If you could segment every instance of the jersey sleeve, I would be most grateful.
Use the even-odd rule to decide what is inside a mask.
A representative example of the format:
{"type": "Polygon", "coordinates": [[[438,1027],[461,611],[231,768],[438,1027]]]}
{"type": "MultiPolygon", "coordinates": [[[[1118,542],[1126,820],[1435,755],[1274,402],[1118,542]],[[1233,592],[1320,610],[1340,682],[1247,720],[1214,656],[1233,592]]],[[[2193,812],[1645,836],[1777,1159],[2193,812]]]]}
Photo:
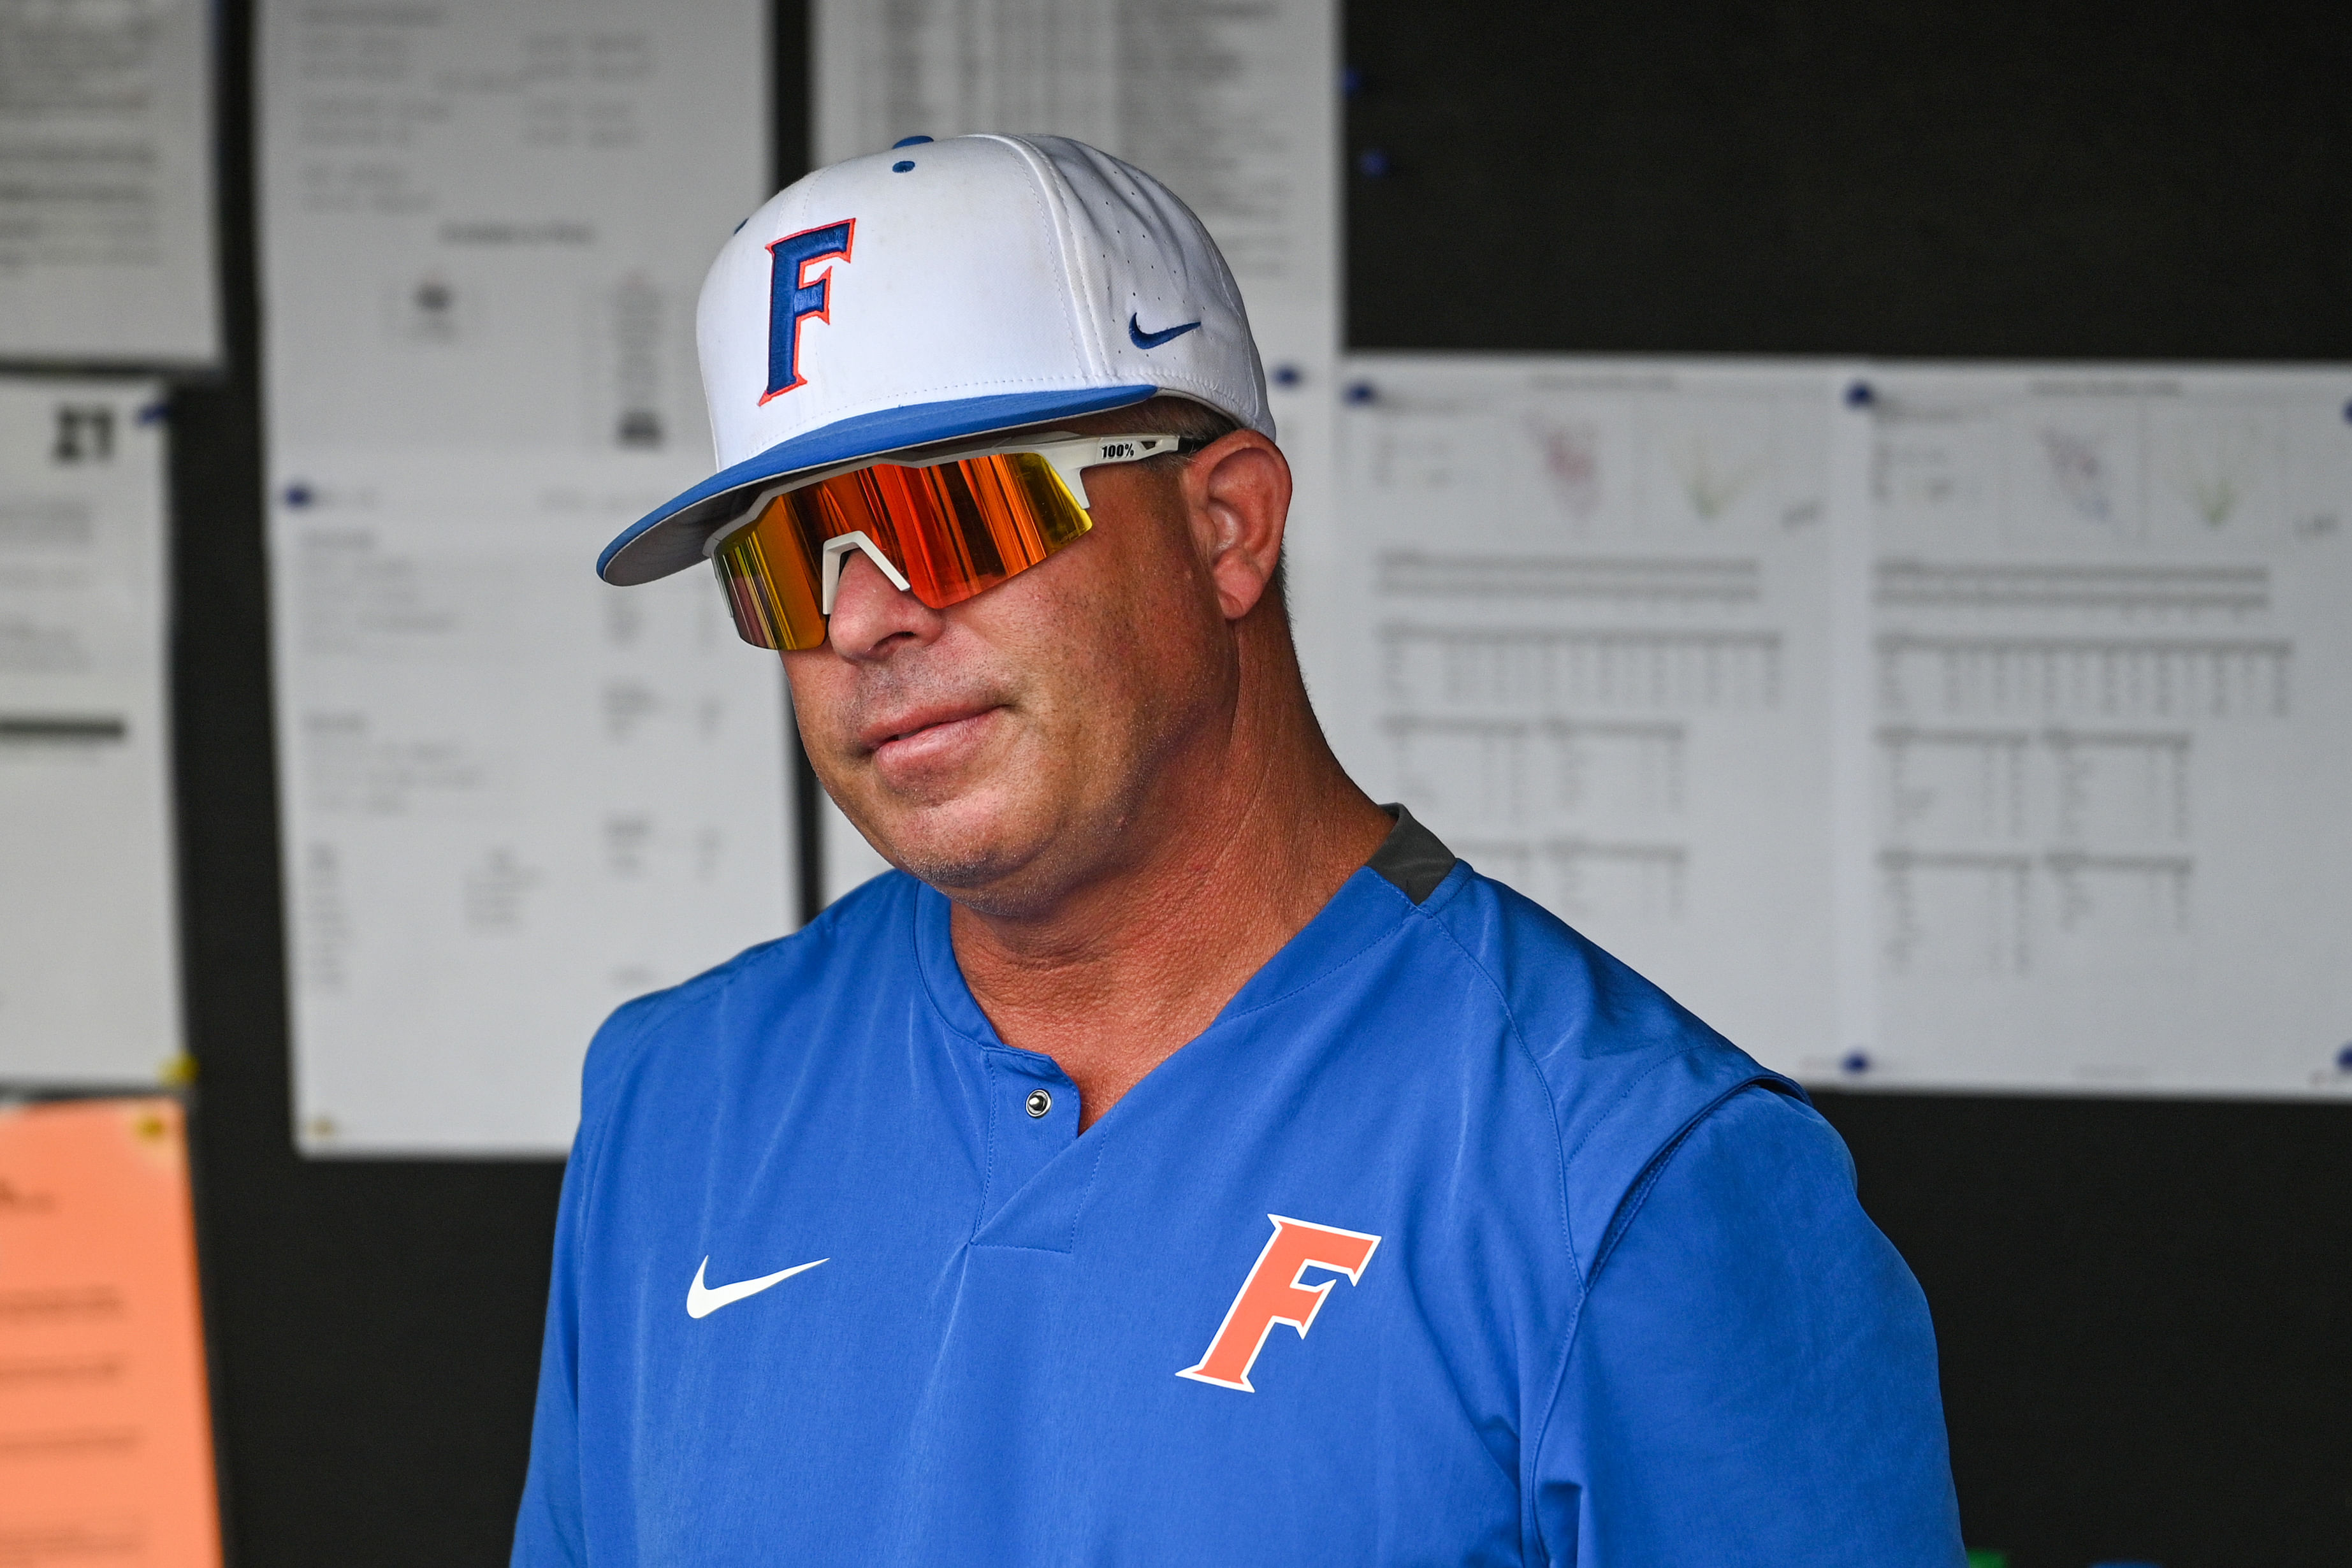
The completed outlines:
{"type": "Polygon", "coordinates": [[[1801,1100],[1756,1086],[1734,1094],[1697,1123],[1633,1191],[1596,1264],[1535,1461],[1534,1522],[1549,1562],[1591,1568],[1664,1563],[1824,1568],[1957,1568],[1963,1563],[1927,1307],[1905,1263],[1859,1207],[1850,1158],[1835,1132],[1801,1100]]]}
{"type": "Polygon", "coordinates": [[[639,999],[608,1019],[592,1044],[583,1073],[582,1120],[562,1185],[530,1459],[510,1560],[512,1568],[583,1568],[587,1562],[579,1409],[579,1319],[586,1210],[597,1164],[597,1133],[612,1095],[610,1085],[622,1058],[634,1047],[649,999],[639,999]]]}
{"type": "Polygon", "coordinates": [[[577,1390],[577,1222],[583,1159],[576,1144],[563,1181],[527,1477],[510,1559],[513,1568],[580,1568],[587,1563],[583,1528],[577,1390]]]}

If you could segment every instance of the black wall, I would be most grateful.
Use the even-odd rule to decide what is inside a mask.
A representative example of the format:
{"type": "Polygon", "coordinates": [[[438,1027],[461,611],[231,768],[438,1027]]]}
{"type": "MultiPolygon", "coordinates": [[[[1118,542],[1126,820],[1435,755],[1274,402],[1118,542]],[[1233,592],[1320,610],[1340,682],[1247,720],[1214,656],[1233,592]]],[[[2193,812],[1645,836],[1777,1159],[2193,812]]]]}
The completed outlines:
{"type": "MultiPolygon", "coordinates": [[[[2340,15],[2182,6],[1754,4],[1433,5],[1363,0],[1349,5],[1349,331],[1357,347],[2352,360],[2352,47],[2340,15]]],[[[232,369],[173,397],[178,760],[202,1226],[231,1550],[242,1568],[502,1563],[523,1464],[558,1167],[551,1163],[300,1162],[291,1153],[262,553],[248,0],[223,0],[222,172],[232,369]]],[[[1918,1271],[1937,1315],[1958,1481],[1970,1543],[2011,1549],[2017,1568],[2078,1568],[2100,1557],[2146,1556],[2172,1568],[2352,1563],[2352,1111],[2275,1105],[1823,1095],[1858,1159],[1865,1201],[1918,1271]]],[[[778,172],[805,167],[805,14],[787,0],[777,26],[778,172]]]]}
{"type": "Polygon", "coordinates": [[[1840,4],[1835,0],[1682,0],[1665,6],[1514,3],[1463,8],[1358,0],[1347,5],[1349,56],[1361,76],[1348,116],[1350,150],[1381,149],[1393,174],[1353,182],[1349,207],[1349,335],[1355,347],[2266,360],[2352,358],[2351,28],[2341,7],[2062,0],[1840,4]]]}

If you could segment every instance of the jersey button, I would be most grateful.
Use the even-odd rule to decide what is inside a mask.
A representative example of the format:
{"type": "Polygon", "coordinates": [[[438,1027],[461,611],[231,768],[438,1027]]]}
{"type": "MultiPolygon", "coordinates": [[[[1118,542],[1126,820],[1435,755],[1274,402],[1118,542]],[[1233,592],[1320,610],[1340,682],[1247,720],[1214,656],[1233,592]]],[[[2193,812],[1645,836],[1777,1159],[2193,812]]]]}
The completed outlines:
{"type": "Polygon", "coordinates": [[[1031,1092],[1026,1098],[1025,1108],[1029,1116],[1034,1119],[1041,1119],[1048,1114],[1052,1107],[1052,1097],[1048,1091],[1041,1088],[1031,1092]]]}

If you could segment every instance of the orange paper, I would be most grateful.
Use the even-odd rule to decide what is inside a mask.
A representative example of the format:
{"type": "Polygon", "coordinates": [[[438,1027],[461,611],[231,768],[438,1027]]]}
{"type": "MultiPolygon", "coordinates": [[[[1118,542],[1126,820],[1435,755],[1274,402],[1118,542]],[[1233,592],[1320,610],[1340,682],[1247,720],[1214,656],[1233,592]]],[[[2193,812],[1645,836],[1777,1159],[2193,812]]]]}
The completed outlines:
{"type": "Polygon", "coordinates": [[[221,1561],[184,1116],[176,1100],[142,1097],[0,1109],[0,1563],[10,1568],[61,1568],[103,1563],[121,1568],[217,1568],[221,1561]]]}

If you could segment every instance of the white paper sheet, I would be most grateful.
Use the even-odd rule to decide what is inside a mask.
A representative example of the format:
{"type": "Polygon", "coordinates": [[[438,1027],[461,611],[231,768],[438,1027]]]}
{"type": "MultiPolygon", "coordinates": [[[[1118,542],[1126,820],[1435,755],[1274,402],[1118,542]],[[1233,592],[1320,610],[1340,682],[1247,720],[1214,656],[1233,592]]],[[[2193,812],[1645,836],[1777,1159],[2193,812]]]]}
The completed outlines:
{"type": "Polygon", "coordinates": [[[164,534],[165,445],[160,389],[149,383],[0,380],[0,1082],[67,1085],[153,1085],[182,1051],[166,673],[168,626],[164,534]]]}
{"type": "MultiPolygon", "coordinates": [[[[886,148],[907,135],[948,136],[978,131],[1067,134],[1129,161],[1158,176],[1201,216],[1234,268],[1267,372],[1271,404],[1296,485],[1289,531],[1293,612],[1303,626],[1318,626],[1332,609],[1327,595],[1337,478],[1332,442],[1340,312],[1338,14],[1332,0],[1267,0],[1243,6],[1193,0],[923,0],[904,6],[820,0],[814,12],[818,161],[828,163],[886,148]]],[[[825,886],[836,897],[886,866],[829,802],[825,803],[825,886]]]]}
{"type": "Polygon", "coordinates": [[[1872,527],[1873,636],[1855,654],[1867,671],[1869,731],[1853,742],[1870,779],[1869,881],[1877,929],[1847,1076],[1890,1086],[2278,1095],[2352,1091],[2352,373],[2058,367],[1874,370],[1841,422],[1870,449],[1855,505],[1872,527]]]}
{"type": "Polygon", "coordinates": [[[982,131],[1063,134],[1087,142],[1153,173],[1189,204],[1211,229],[1240,282],[1270,371],[1288,354],[1330,353],[1337,288],[1338,16],[1331,0],[1263,0],[1242,6],[1211,0],[925,0],[888,7],[846,0],[823,0],[814,9],[818,160],[824,163],[884,149],[907,135],[947,136],[982,131]]]}
{"type": "Polygon", "coordinates": [[[274,640],[300,1144],[312,1152],[557,1152],[572,1135],[581,1054],[597,1021],[622,999],[692,974],[787,928],[790,864],[781,676],[772,658],[739,643],[705,574],[622,591],[593,577],[598,549],[637,515],[711,471],[693,353],[691,311],[703,271],[733,225],[767,195],[766,13],[754,0],[700,0],[652,14],[619,0],[541,0],[458,7],[327,7],[266,5],[261,42],[274,640]]]}
{"type": "Polygon", "coordinates": [[[70,0],[0,7],[0,357],[91,363],[209,363],[219,358],[212,106],[213,30],[210,8],[200,0],[70,0]]]}
{"type": "Polygon", "coordinates": [[[1553,909],[1766,1060],[1788,1067],[1833,1032],[1831,674],[1835,650],[1827,464],[1832,378],[1819,367],[1492,356],[1355,355],[1347,367],[1353,393],[1341,421],[1350,612],[1323,658],[1316,705],[1346,765],[1377,798],[1403,800],[1465,858],[1553,909]]]}

